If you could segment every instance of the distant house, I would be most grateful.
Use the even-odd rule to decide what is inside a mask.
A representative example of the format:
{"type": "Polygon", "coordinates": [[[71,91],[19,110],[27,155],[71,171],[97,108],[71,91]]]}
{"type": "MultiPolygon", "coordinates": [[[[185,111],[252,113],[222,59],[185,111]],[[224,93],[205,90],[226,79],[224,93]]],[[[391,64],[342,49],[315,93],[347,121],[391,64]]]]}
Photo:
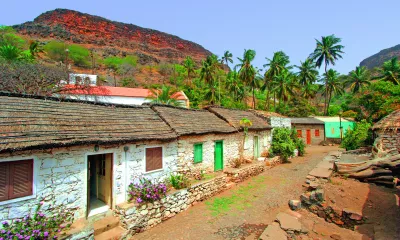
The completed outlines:
{"type": "Polygon", "coordinates": [[[274,128],[276,127],[280,127],[291,128],[291,119],[278,113],[272,112],[268,112],[264,111],[256,110],[256,112],[267,118],[269,125],[274,128]]]}
{"type": "Polygon", "coordinates": [[[317,145],[324,141],[325,133],[325,123],[322,121],[318,119],[311,117],[305,117],[301,118],[291,118],[291,123],[293,128],[295,128],[297,132],[297,137],[302,138],[307,145],[317,145]]]}
{"type": "Polygon", "coordinates": [[[374,144],[374,148],[373,150],[375,155],[379,155],[380,152],[384,152],[393,150],[400,154],[400,109],[393,112],[379,121],[373,125],[372,129],[377,137],[376,138],[374,144]]]}
{"type": "Polygon", "coordinates": [[[73,85],[81,85],[92,86],[96,86],[97,84],[97,75],[85,74],[70,73],[69,76],[69,82],[67,82],[64,80],[61,81],[61,84],[64,85],[70,84],[73,85]]]}
{"type": "Polygon", "coordinates": [[[149,178],[157,178],[176,170],[177,148],[177,134],[148,106],[114,106],[48,98],[8,95],[0,93],[0,122],[1,126],[0,147],[0,220],[7,220],[24,217],[28,213],[32,214],[38,203],[44,201],[43,210],[55,209],[61,205],[74,212],[77,218],[89,216],[105,211],[127,200],[128,184],[136,177],[142,175],[149,178]]]}
{"type": "Polygon", "coordinates": [[[270,146],[272,140],[272,136],[271,132],[272,128],[268,123],[267,119],[266,119],[261,115],[253,111],[249,110],[228,109],[220,107],[207,107],[206,109],[215,114],[221,118],[240,131],[243,132],[243,128],[240,124],[240,119],[241,121],[244,117],[252,122],[252,126],[249,127],[249,131],[245,141],[244,147],[244,151],[243,156],[250,159],[258,159],[263,153],[267,152],[270,146]]]}
{"type": "Polygon", "coordinates": [[[353,130],[355,126],[355,122],[347,118],[339,117],[338,116],[334,117],[317,116],[313,118],[315,118],[324,122],[325,126],[325,135],[327,140],[339,143],[341,138],[341,132],[340,127],[342,127],[342,137],[343,137],[349,129],[353,130]]]}
{"type": "MultiPolygon", "coordinates": [[[[108,86],[93,86],[71,85],[64,86],[64,91],[56,95],[58,97],[63,97],[69,99],[81,100],[95,102],[110,104],[137,105],[141,105],[152,101],[148,98],[154,97],[149,89],[135,88],[114,87],[108,86]]],[[[188,97],[181,90],[171,97],[178,100],[182,105],[184,107],[188,108],[190,104],[188,97]]]]}
{"type": "Polygon", "coordinates": [[[239,148],[240,140],[238,130],[212,113],[206,110],[197,110],[180,108],[162,105],[153,105],[152,108],[178,135],[178,168],[183,172],[188,172],[190,169],[190,174],[197,175],[202,171],[206,172],[210,172],[222,170],[226,167],[231,165],[231,161],[239,157],[239,148]]]}

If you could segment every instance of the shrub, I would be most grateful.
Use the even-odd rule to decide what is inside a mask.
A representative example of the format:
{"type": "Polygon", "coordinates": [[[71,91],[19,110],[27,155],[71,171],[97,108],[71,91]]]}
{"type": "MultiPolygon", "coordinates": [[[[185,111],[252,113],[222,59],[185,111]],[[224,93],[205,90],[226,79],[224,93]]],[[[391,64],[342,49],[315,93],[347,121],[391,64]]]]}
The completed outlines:
{"type": "Polygon", "coordinates": [[[0,231],[0,239],[49,239],[56,238],[57,233],[60,232],[63,227],[63,224],[68,223],[65,227],[69,227],[73,219],[73,213],[62,209],[59,212],[59,213],[53,216],[47,216],[40,211],[41,204],[39,204],[33,216],[28,215],[21,219],[17,219],[10,222],[6,221],[2,222],[2,228],[0,231]]]}
{"type": "Polygon", "coordinates": [[[181,189],[186,188],[190,186],[190,180],[185,176],[187,175],[179,174],[170,174],[169,179],[168,177],[168,182],[176,189],[181,189]]]}
{"type": "Polygon", "coordinates": [[[278,155],[282,158],[283,162],[287,162],[289,157],[293,156],[293,153],[296,148],[296,146],[291,137],[291,130],[287,128],[275,128],[273,132],[272,144],[271,145],[271,150],[273,154],[278,155]]]}
{"type": "Polygon", "coordinates": [[[306,145],[303,140],[304,139],[298,138],[296,129],[294,127],[291,131],[291,138],[295,146],[298,151],[298,155],[300,156],[304,156],[305,152],[306,145]]]}
{"type": "Polygon", "coordinates": [[[84,67],[88,67],[90,66],[89,61],[89,50],[81,46],[77,45],[71,45],[68,47],[69,51],[69,58],[73,61],[76,66],[84,67]]]}
{"type": "Polygon", "coordinates": [[[59,61],[65,61],[66,54],[65,49],[66,51],[66,45],[64,42],[56,41],[51,41],[45,45],[44,48],[44,49],[47,54],[52,60],[59,61]]]}
{"type": "Polygon", "coordinates": [[[354,150],[366,145],[366,143],[369,139],[370,135],[369,134],[369,129],[372,125],[365,120],[360,121],[362,122],[357,123],[354,129],[355,130],[348,130],[345,135],[342,141],[341,146],[347,150],[354,150]]]}
{"type": "Polygon", "coordinates": [[[128,188],[129,188],[128,193],[129,198],[128,201],[131,202],[135,199],[137,203],[148,202],[153,202],[159,200],[164,196],[165,196],[167,189],[166,185],[163,183],[155,183],[148,179],[144,178],[140,178],[138,183],[131,183],[128,188]]]}

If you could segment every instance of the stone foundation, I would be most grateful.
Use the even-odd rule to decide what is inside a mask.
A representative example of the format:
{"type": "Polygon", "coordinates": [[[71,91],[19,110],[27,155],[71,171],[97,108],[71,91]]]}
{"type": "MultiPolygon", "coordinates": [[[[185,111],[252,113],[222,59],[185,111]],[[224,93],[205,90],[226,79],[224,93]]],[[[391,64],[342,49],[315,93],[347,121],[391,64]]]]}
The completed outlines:
{"type": "Polygon", "coordinates": [[[261,163],[253,163],[249,165],[243,165],[239,168],[230,168],[225,170],[224,172],[228,177],[231,181],[236,183],[244,181],[246,179],[252,177],[250,176],[255,176],[265,171],[266,166],[264,162],[259,162],[261,163]]]}
{"type": "Polygon", "coordinates": [[[151,228],[165,220],[166,220],[185,210],[198,201],[202,201],[226,189],[227,179],[225,175],[221,175],[209,180],[197,183],[186,189],[179,190],[168,194],[162,200],[151,203],[144,204],[128,203],[118,205],[114,211],[115,215],[119,216],[120,218],[121,225],[129,231],[129,235],[133,235],[151,228]]]}

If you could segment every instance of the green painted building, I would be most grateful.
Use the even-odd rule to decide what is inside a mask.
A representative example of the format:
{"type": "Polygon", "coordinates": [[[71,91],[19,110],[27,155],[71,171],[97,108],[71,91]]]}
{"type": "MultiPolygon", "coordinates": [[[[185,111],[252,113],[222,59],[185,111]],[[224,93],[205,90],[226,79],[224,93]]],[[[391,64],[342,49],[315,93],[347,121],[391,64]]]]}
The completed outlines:
{"type": "Polygon", "coordinates": [[[344,118],[336,117],[315,117],[315,118],[324,122],[325,124],[325,134],[326,138],[331,138],[340,139],[340,126],[342,126],[343,132],[343,137],[349,129],[353,130],[355,126],[355,122],[344,118]]]}

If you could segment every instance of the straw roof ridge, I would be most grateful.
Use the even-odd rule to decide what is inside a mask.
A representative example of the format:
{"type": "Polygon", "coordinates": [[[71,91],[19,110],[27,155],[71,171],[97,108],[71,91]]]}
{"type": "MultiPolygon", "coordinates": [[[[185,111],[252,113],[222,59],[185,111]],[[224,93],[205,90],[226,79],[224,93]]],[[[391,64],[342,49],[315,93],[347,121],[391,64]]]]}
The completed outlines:
{"type": "Polygon", "coordinates": [[[171,108],[175,109],[188,111],[203,112],[208,112],[207,110],[201,109],[195,109],[183,107],[170,105],[166,104],[154,103],[143,103],[142,106],[149,106],[150,108],[155,107],[164,107],[171,108]]]}
{"type": "Polygon", "coordinates": [[[373,125],[372,129],[374,130],[377,129],[386,129],[391,130],[400,129],[400,109],[398,109],[389,114],[373,125]]]}
{"type": "Polygon", "coordinates": [[[110,107],[127,108],[148,108],[148,106],[136,105],[135,105],[113,104],[100,102],[95,102],[83,100],[76,99],[62,98],[51,96],[32,95],[28,94],[16,93],[0,91],[0,96],[14,97],[19,98],[26,98],[33,99],[46,100],[59,102],[63,102],[80,103],[92,105],[97,105],[110,107]]]}

